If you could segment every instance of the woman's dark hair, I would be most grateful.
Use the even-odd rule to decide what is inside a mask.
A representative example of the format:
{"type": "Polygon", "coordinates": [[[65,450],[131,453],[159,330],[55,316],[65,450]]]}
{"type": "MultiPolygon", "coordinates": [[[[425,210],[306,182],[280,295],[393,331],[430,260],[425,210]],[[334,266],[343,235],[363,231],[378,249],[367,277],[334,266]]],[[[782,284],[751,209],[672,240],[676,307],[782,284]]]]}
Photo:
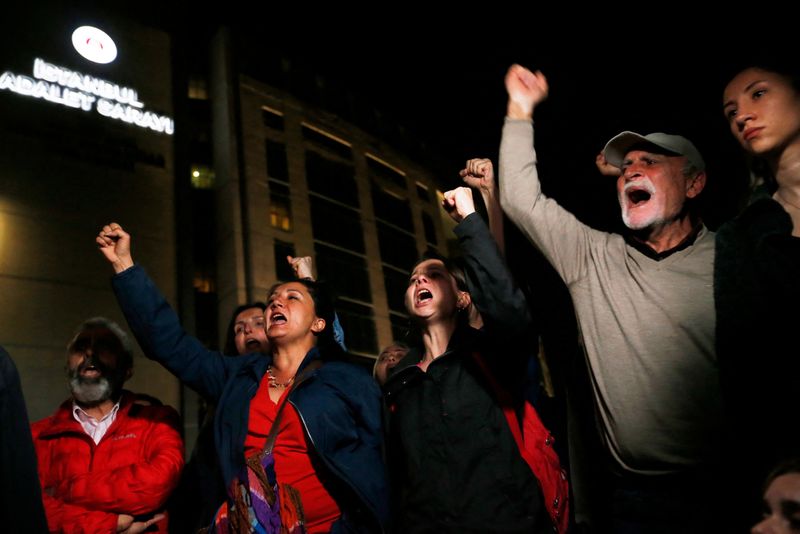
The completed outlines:
{"type": "Polygon", "coordinates": [[[317,347],[326,359],[330,359],[340,356],[343,352],[342,348],[335,340],[333,332],[333,327],[335,316],[335,297],[328,284],[322,281],[315,281],[308,279],[296,279],[284,282],[279,282],[270,287],[267,293],[268,298],[278,287],[290,283],[298,283],[305,286],[311,296],[314,303],[314,308],[316,316],[325,320],[325,327],[323,331],[317,334],[317,347]]]}
{"type": "Polygon", "coordinates": [[[756,69],[780,75],[787,79],[796,90],[800,93],[800,65],[797,61],[795,53],[787,54],[783,47],[779,50],[772,50],[761,48],[755,48],[751,51],[732,55],[728,58],[721,60],[716,67],[720,82],[721,88],[726,87],[734,78],[744,71],[750,69],[756,69]]]}
{"type": "Polygon", "coordinates": [[[763,62],[757,63],[749,67],[777,74],[785,78],[795,90],[800,93],[800,71],[795,63],[788,65],[774,61],[772,62],[763,62]]]}
{"type": "Polygon", "coordinates": [[[225,355],[234,356],[239,356],[235,343],[235,334],[234,329],[237,316],[244,311],[254,308],[259,308],[262,312],[266,310],[266,304],[259,301],[257,301],[252,303],[241,305],[234,309],[231,315],[226,332],[226,339],[223,352],[225,355]]]}
{"type": "Polygon", "coordinates": [[[465,270],[461,262],[456,259],[450,259],[433,250],[428,249],[412,267],[411,272],[413,272],[419,264],[429,260],[438,260],[442,262],[447,271],[454,277],[458,290],[468,292],[469,290],[466,277],[465,270]]]}
{"type": "Polygon", "coordinates": [[[800,457],[796,457],[785,460],[780,463],[770,472],[765,481],[763,488],[763,492],[765,492],[771,483],[777,478],[783,475],[796,473],[800,475],[800,457]]]}

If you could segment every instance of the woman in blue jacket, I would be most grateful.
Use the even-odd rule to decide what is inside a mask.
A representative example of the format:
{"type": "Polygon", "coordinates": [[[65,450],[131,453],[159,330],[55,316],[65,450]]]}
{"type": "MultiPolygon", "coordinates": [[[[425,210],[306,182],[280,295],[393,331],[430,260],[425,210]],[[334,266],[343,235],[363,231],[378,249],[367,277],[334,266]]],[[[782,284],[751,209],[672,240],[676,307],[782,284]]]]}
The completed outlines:
{"type": "Polygon", "coordinates": [[[228,485],[229,506],[233,506],[247,458],[261,453],[276,417],[280,422],[273,452],[284,526],[290,528],[302,525],[306,532],[382,532],[389,514],[384,465],[381,458],[380,393],[367,371],[339,362],[316,363],[340,350],[330,334],[334,310],[319,284],[304,279],[277,285],[271,290],[265,317],[272,354],[255,353],[231,359],[209,350],[183,330],[173,310],[140,266],[134,265],[130,252],[130,237],[116,222],[104,227],[95,241],[116,272],[112,284],[119,303],[146,356],[159,362],[194,390],[219,401],[214,433],[223,476],[228,485]],[[296,505],[289,512],[283,503],[296,505]]]}

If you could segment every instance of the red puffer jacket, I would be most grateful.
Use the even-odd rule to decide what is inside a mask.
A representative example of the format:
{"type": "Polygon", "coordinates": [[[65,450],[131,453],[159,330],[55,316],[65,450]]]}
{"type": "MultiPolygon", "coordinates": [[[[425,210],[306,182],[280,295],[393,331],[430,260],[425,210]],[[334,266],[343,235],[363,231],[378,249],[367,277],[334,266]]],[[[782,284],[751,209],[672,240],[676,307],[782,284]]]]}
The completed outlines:
{"type": "MultiPolygon", "coordinates": [[[[72,399],[65,401],[54,415],[32,424],[32,433],[38,459],[39,473],[49,531],[62,533],[116,533],[118,514],[144,515],[159,511],[177,484],[183,464],[183,445],[178,429],[178,414],[170,407],[134,404],[134,394],[124,391],[115,421],[97,445],[72,415],[72,399]]],[[[158,532],[167,532],[167,519],[157,522],[158,532]]]]}

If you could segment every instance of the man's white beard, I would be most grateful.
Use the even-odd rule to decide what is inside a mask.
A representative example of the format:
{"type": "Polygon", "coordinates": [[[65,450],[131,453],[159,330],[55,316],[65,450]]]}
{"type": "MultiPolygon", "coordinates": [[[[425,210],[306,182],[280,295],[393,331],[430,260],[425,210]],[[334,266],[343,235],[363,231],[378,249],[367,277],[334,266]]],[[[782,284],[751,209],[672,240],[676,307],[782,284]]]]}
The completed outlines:
{"type": "Polygon", "coordinates": [[[69,383],[72,394],[79,405],[96,405],[110,399],[113,393],[113,389],[109,380],[104,376],[96,378],[83,378],[79,376],[72,376],[69,383]]]}

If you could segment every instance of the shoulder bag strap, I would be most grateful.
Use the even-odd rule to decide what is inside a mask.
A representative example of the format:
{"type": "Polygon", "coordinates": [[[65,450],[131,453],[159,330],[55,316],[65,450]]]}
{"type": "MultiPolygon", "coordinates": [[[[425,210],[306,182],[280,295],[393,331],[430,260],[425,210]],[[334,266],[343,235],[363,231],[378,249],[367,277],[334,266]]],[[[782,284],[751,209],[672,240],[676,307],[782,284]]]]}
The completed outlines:
{"type": "Polygon", "coordinates": [[[282,417],[284,407],[288,402],[288,397],[295,388],[309,377],[311,373],[322,366],[321,360],[314,360],[308,364],[295,380],[286,395],[283,401],[279,407],[269,433],[261,455],[271,454],[276,441],[279,430],[279,424],[282,417]]]}

